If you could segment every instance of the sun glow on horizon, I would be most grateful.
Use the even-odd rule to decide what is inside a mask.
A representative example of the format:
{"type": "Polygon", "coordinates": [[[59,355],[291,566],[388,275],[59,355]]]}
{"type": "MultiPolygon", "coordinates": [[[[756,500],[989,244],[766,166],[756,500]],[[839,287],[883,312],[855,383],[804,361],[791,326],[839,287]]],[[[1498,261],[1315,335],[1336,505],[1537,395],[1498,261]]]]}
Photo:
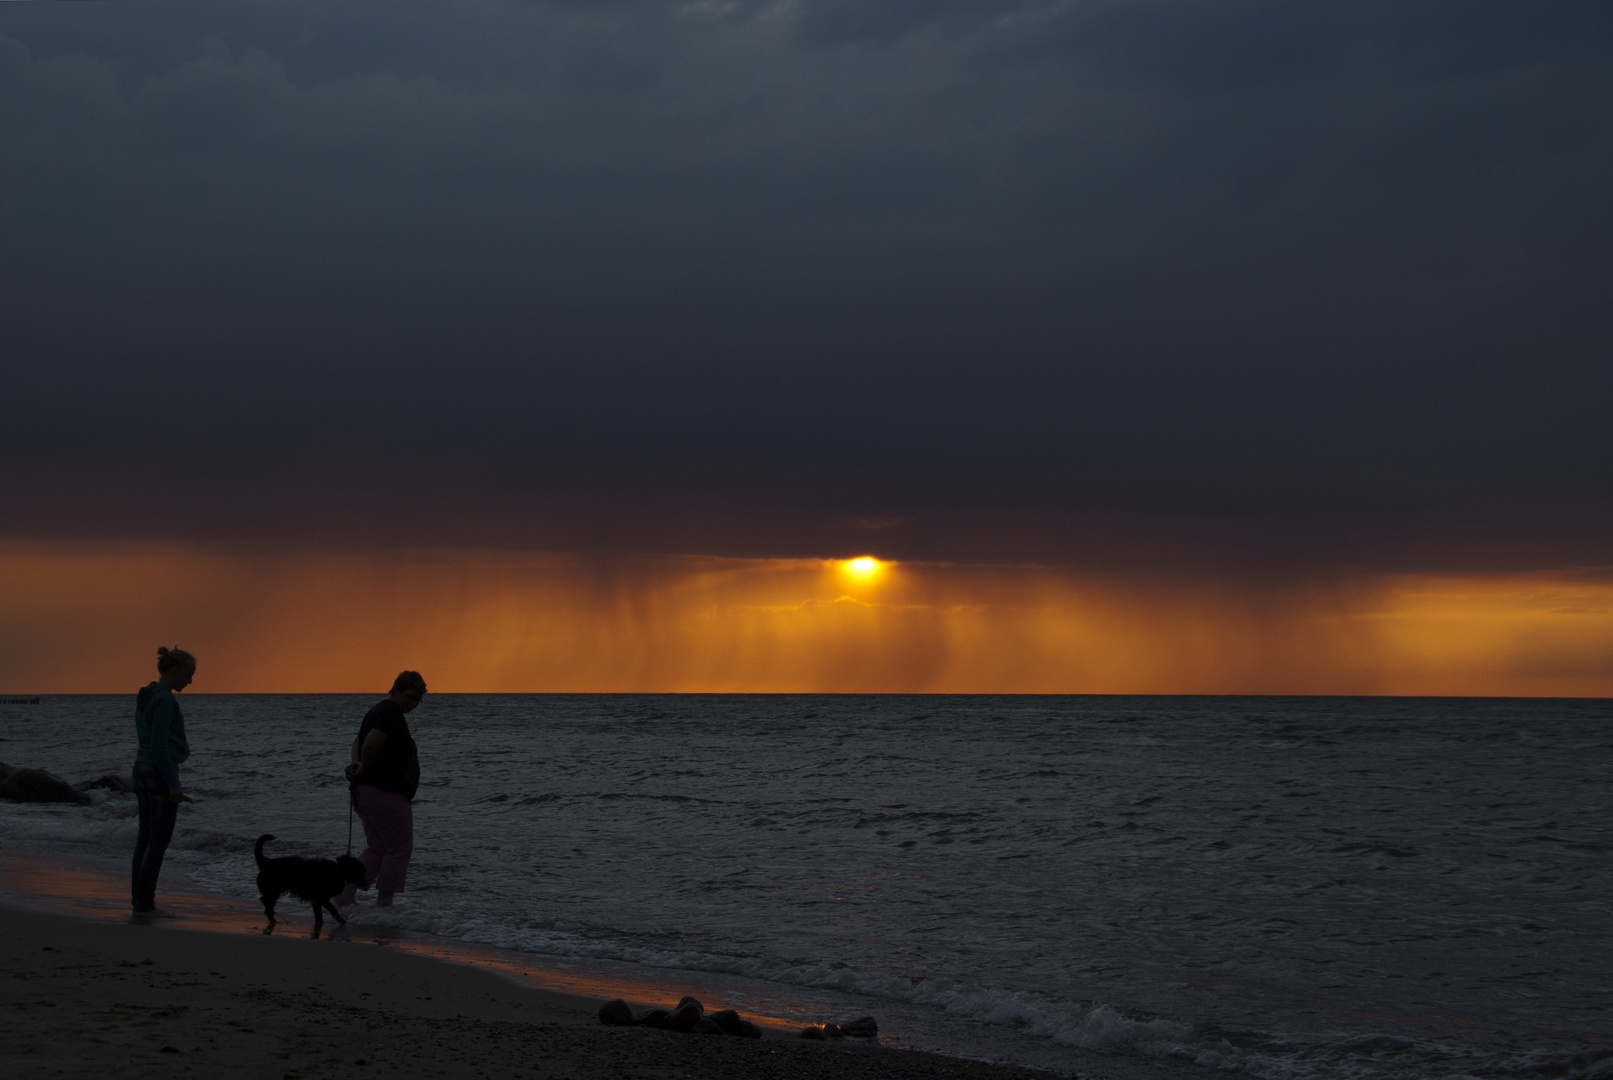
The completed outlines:
{"type": "Polygon", "coordinates": [[[1368,576],[1357,580],[1284,585],[1164,577],[1124,579],[1075,569],[886,562],[869,555],[847,559],[615,558],[496,551],[248,552],[154,545],[0,545],[0,693],[120,692],[149,680],[157,643],[179,644],[199,656],[196,692],[382,692],[400,668],[420,669],[438,692],[1290,693],[1613,696],[1613,571],[1467,576],[1368,576]]]}

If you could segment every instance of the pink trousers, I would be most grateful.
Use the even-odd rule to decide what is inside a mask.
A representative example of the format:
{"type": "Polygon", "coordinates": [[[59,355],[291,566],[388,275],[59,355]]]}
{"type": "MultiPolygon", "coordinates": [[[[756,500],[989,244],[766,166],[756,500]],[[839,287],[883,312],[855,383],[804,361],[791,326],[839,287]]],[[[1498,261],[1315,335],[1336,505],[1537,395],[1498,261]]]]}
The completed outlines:
{"type": "Polygon", "coordinates": [[[412,807],[409,800],[398,794],[386,792],[367,784],[355,784],[355,809],[363,824],[367,847],[358,857],[365,869],[368,884],[382,891],[395,893],[404,891],[413,844],[412,807]]]}

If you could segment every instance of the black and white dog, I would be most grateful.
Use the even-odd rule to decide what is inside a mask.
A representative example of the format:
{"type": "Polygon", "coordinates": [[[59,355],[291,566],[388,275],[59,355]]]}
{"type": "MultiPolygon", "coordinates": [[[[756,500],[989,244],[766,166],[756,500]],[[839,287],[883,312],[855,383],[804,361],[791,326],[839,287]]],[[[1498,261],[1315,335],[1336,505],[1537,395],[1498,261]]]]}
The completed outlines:
{"type": "Polygon", "coordinates": [[[311,903],[313,908],[315,933],[322,927],[324,910],[328,910],[340,924],[346,921],[331,902],[350,882],[363,889],[367,884],[363,865],[354,857],[346,854],[335,859],[294,857],[264,858],[263,844],[276,838],[270,834],[264,834],[256,841],[255,856],[258,867],[257,885],[266,914],[271,924],[277,922],[274,912],[275,904],[281,896],[287,893],[311,903]]]}

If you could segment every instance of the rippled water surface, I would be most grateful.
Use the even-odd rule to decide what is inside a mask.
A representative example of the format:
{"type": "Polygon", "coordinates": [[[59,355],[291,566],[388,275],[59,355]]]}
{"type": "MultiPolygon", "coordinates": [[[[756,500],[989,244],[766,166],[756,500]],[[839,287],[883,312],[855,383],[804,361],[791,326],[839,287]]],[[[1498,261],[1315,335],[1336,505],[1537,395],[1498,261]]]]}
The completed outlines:
{"type": "MultiPolygon", "coordinates": [[[[1047,697],[434,695],[411,717],[426,778],[416,804],[417,848],[405,906],[366,916],[433,933],[556,955],[731,973],[790,985],[823,986],[995,1022],[1043,1055],[1064,1045],[1183,1055],[1268,1076],[1561,1075],[1613,1048],[1613,821],[1609,818],[1613,709],[1607,701],[1047,697]]],[[[202,886],[251,895],[250,840],[272,831],[282,852],[338,853],[346,843],[345,754],[369,696],[183,695],[193,754],[183,773],[197,803],[184,809],[175,855],[202,886]]],[[[38,706],[0,706],[0,759],[81,779],[129,769],[133,696],[44,698],[38,706]]],[[[132,843],[132,797],[100,794],[93,808],[0,806],[0,842],[12,850],[122,851],[132,843]]]]}

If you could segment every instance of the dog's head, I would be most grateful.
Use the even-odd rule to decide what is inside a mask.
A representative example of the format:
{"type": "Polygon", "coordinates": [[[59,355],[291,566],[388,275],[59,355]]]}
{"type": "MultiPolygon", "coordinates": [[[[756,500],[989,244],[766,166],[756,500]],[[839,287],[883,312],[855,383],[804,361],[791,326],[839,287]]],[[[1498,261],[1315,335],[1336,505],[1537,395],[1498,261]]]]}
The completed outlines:
{"type": "Polygon", "coordinates": [[[363,865],[358,859],[350,855],[342,855],[335,860],[344,881],[354,884],[362,888],[367,884],[365,872],[363,865]]]}

